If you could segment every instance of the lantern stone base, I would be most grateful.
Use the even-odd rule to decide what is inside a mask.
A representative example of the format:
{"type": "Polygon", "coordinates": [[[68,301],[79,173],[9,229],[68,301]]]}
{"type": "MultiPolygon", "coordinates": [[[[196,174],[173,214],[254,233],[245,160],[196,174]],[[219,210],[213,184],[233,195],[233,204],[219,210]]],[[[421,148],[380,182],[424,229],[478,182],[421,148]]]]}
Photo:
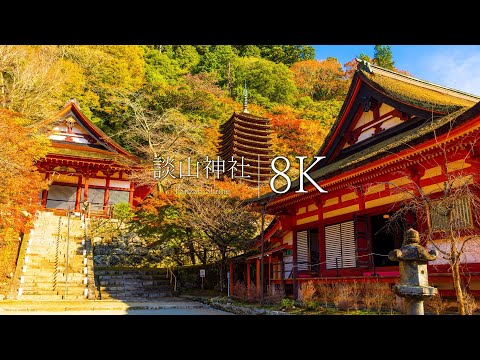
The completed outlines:
{"type": "Polygon", "coordinates": [[[432,297],[436,295],[438,291],[436,288],[428,286],[420,286],[398,285],[393,286],[393,292],[399,296],[404,297],[407,305],[407,315],[424,315],[424,310],[423,301],[432,297]]]}

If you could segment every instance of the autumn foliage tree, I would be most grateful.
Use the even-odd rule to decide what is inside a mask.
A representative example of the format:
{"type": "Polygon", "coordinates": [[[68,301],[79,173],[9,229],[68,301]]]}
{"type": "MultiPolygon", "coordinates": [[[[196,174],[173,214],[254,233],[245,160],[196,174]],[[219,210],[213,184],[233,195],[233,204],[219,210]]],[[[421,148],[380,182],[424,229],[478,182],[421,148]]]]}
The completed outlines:
{"type": "Polygon", "coordinates": [[[219,259],[220,277],[219,281],[221,290],[225,288],[226,269],[229,256],[235,255],[248,249],[253,242],[255,236],[258,232],[258,213],[250,211],[249,207],[244,204],[242,199],[237,197],[222,196],[215,194],[205,194],[185,197],[183,200],[188,210],[185,218],[192,228],[205,236],[204,241],[218,253],[219,259]]]}
{"type": "MultiPolygon", "coordinates": [[[[0,235],[0,251],[3,257],[13,256],[12,251],[18,247],[18,240],[19,233],[27,231],[33,224],[35,212],[39,207],[39,194],[47,185],[40,173],[36,172],[35,162],[45,156],[49,148],[48,139],[41,135],[36,127],[26,126],[29,121],[19,114],[0,108],[0,235]]],[[[4,272],[11,263],[7,260],[16,260],[3,258],[1,262],[4,272]]]]}
{"type": "Polygon", "coordinates": [[[315,100],[325,100],[336,99],[344,97],[348,88],[348,84],[345,77],[345,73],[337,59],[330,57],[323,61],[315,60],[300,61],[294,64],[290,69],[294,74],[295,83],[301,94],[309,96],[315,100]]]}

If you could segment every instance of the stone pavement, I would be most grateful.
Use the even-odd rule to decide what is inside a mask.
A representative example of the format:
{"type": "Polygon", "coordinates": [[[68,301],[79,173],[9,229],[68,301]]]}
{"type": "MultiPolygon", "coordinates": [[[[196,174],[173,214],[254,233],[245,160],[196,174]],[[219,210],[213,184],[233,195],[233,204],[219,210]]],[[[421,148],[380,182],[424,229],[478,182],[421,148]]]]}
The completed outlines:
{"type": "Polygon", "coordinates": [[[3,315],[234,315],[230,313],[206,307],[204,308],[174,308],[150,309],[118,310],[93,310],[71,311],[29,311],[7,312],[4,313],[0,312],[0,316],[3,315]]]}
{"type": "Polygon", "coordinates": [[[33,314],[56,313],[58,314],[85,313],[137,314],[154,314],[152,313],[164,314],[229,314],[225,312],[213,309],[207,305],[181,298],[170,297],[166,297],[160,300],[150,301],[134,301],[106,300],[97,301],[93,300],[73,301],[75,300],[47,301],[34,301],[8,300],[0,301],[0,315],[13,314],[33,314]]]}

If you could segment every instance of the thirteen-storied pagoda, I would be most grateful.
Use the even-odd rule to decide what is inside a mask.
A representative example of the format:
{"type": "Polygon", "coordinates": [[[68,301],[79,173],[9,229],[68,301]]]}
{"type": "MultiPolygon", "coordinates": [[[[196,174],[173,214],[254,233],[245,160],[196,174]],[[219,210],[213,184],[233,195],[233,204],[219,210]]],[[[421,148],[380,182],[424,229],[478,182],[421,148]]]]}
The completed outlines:
{"type": "MultiPolygon", "coordinates": [[[[234,173],[234,179],[241,179],[252,185],[269,181],[271,172],[270,163],[272,157],[271,146],[271,119],[260,117],[250,114],[247,108],[247,91],[245,87],[243,110],[241,113],[234,112],[230,119],[220,126],[221,135],[218,153],[219,157],[226,162],[232,159],[236,162],[236,168],[239,170],[234,173]]],[[[231,177],[231,172],[226,171],[225,175],[231,177]]]]}

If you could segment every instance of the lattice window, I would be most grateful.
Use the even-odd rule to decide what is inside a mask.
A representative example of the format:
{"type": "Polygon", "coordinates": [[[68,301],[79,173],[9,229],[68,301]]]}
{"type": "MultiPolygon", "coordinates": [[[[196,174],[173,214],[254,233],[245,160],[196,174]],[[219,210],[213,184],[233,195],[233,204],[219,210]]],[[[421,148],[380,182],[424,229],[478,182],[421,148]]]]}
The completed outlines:
{"type": "Polygon", "coordinates": [[[472,225],[472,218],[470,204],[468,197],[463,197],[453,202],[450,199],[437,201],[431,204],[429,211],[430,215],[430,226],[433,231],[448,231],[450,227],[450,213],[452,217],[453,228],[456,230],[471,227],[472,225]]]}

